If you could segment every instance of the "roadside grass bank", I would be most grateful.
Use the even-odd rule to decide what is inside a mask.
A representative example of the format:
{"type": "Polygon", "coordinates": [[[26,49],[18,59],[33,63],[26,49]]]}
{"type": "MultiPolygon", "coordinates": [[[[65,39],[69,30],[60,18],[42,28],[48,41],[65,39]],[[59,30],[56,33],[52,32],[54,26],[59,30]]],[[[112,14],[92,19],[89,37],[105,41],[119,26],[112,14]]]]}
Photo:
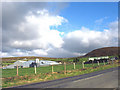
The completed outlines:
{"type": "Polygon", "coordinates": [[[67,69],[66,71],[66,75],[63,68],[62,72],[61,70],[60,73],[57,69],[57,73],[55,70],[54,73],[49,72],[43,73],[39,73],[35,75],[36,74],[28,74],[21,76],[5,77],[2,78],[2,86],[3,88],[15,86],[27,84],[38,82],[45,81],[53,80],[62,78],[74,76],[79,75],[85,74],[93,72],[107,69],[120,66],[119,64],[110,64],[106,65],[101,65],[99,66],[95,65],[92,67],[89,66],[84,68],[85,69],[80,68],[74,69],[67,69]]]}

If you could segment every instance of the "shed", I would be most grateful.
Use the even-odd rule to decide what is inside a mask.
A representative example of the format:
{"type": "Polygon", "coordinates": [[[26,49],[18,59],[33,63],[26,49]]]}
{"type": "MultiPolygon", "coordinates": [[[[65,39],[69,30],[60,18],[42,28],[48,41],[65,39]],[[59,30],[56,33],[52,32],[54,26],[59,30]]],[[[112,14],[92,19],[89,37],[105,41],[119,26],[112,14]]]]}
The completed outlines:
{"type": "Polygon", "coordinates": [[[108,56],[104,56],[102,57],[91,57],[88,59],[89,61],[92,60],[92,61],[96,60],[105,59],[109,59],[109,57],[108,56]]]}

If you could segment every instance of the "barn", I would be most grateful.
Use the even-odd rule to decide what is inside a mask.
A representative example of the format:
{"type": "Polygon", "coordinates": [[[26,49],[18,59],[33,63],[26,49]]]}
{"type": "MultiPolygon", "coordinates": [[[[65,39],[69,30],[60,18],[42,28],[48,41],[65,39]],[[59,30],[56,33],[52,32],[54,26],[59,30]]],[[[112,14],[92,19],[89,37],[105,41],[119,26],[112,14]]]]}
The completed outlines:
{"type": "Polygon", "coordinates": [[[10,69],[17,68],[18,65],[18,68],[27,68],[37,66],[37,67],[44,66],[55,65],[59,65],[59,63],[54,61],[42,60],[39,61],[39,59],[35,59],[37,60],[33,60],[25,61],[19,60],[12,64],[8,66],[2,68],[5,69],[10,69]]]}
{"type": "Polygon", "coordinates": [[[88,58],[88,61],[84,63],[86,64],[95,63],[97,63],[99,60],[100,63],[107,62],[108,62],[109,58],[109,56],[104,56],[100,57],[92,57],[88,58]]]}

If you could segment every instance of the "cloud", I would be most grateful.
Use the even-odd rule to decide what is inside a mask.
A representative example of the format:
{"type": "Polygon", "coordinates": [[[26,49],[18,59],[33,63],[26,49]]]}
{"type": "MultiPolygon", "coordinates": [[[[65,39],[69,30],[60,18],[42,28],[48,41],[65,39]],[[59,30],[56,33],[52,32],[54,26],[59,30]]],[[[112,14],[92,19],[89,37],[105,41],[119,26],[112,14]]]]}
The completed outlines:
{"type": "Polygon", "coordinates": [[[72,32],[70,32],[65,36],[63,40],[64,40],[63,48],[71,52],[84,53],[90,52],[92,50],[98,48],[110,46],[117,46],[118,44],[118,30],[117,25],[118,27],[118,22],[116,21],[109,24],[109,28],[107,31],[106,29],[103,31],[90,30],[89,28],[83,27],[79,30],[76,30],[72,32]]]}
{"type": "Polygon", "coordinates": [[[0,57],[12,57],[12,55],[7,53],[8,52],[1,52],[0,50],[0,57]]]}
{"type": "MultiPolygon", "coordinates": [[[[5,3],[4,2],[3,7],[5,7],[3,11],[3,22],[2,43],[2,49],[3,53],[2,56],[6,56],[9,54],[12,56],[37,55],[47,55],[47,54],[46,50],[50,48],[60,48],[64,42],[63,41],[61,35],[65,34],[64,33],[57,30],[50,29],[51,26],[57,27],[68,20],[62,17],[63,16],[55,15],[51,15],[51,13],[46,9],[42,7],[37,6],[35,6],[37,8],[33,8],[30,6],[26,7],[23,6],[28,4],[21,3],[20,4],[16,3],[14,7],[14,4],[12,3],[5,3]],[[20,6],[26,10],[23,10],[23,12],[19,10],[19,13],[17,9],[20,9],[20,6]],[[15,20],[12,18],[15,16],[15,20]],[[7,9],[5,6],[7,6],[8,5],[7,9]],[[16,16],[14,14],[17,13],[16,16]],[[38,7],[40,8],[38,9],[37,9],[38,7]],[[29,7],[29,9],[27,8],[29,7]],[[13,14],[13,17],[12,15],[13,14]],[[18,15],[19,14],[21,15],[18,15]]],[[[33,6],[35,4],[29,4],[33,6]]],[[[41,5],[40,3],[39,5],[41,5]]]]}
{"type": "Polygon", "coordinates": [[[37,50],[33,50],[32,52],[37,55],[47,55],[47,51],[46,53],[45,50],[35,49],[37,50]]]}
{"type": "Polygon", "coordinates": [[[76,30],[68,33],[63,36],[65,37],[60,37],[60,34],[63,33],[56,30],[51,30],[50,32],[46,32],[39,38],[29,42],[28,43],[25,39],[25,42],[16,42],[12,44],[15,44],[14,48],[18,45],[25,46],[23,47],[25,48],[20,48],[20,46],[19,47],[19,49],[13,50],[8,53],[9,52],[5,53],[5,52],[1,55],[4,56],[37,56],[54,57],[72,57],[84,55],[94,49],[103,47],[108,46],[117,46],[118,44],[118,26],[118,22],[116,21],[109,23],[109,29],[104,29],[103,31],[99,31],[91,30],[90,29],[82,26],[80,30],[76,30]],[[36,48],[32,48],[32,46],[29,47],[30,44],[29,43],[33,44],[35,47],[36,48]],[[59,40],[57,44],[56,45],[57,40],[61,39],[60,43],[59,44],[59,40]],[[33,50],[27,50],[26,48],[28,47],[32,49],[33,50]],[[56,39],[57,36],[58,37],[59,35],[59,39],[56,39]],[[51,45],[49,44],[47,43],[51,43],[51,45]],[[46,36],[47,35],[48,33],[48,36],[46,36]],[[49,37],[52,36],[54,37],[49,37]],[[42,41],[43,39],[43,43],[42,41]],[[45,37],[44,36],[45,34],[45,37]],[[55,40],[54,39],[55,37],[55,40]],[[46,47],[43,47],[44,46],[46,47]]]}
{"type": "MultiPolygon", "coordinates": [[[[118,42],[118,23],[117,21],[109,23],[109,29],[105,29],[100,31],[92,30],[88,29],[90,28],[83,27],[82,26],[80,30],[75,30],[71,32],[66,33],[62,31],[56,29],[52,29],[49,27],[56,27],[56,28],[61,25],[68,22],[68,20],[62,16],[58,15],[58,10],[56,9],[54,14],[51,14],[54,12],[50,12],[50,9],[46,8],[49,5],[46,3],[3,3],[3,8],[2,17],[3,15],[2,26],[2,52],[0,52],[0,55],[4,57],[9,56],[32,56],[59,57],[67,57],[80,56],[85,54],[93,49],[108,46],[116,46],[118,42]]],[[[101,19],[96,22],[100,22],[104,21],[101,19]]],[[[59,7],[60,9],[62,6],[62,2],[59,7]]]]}
{"type": "Polygon", "coordinates": [[[23,21],[24,21],[24,16],[28,14],[28,12],[32,10],[33,11],[40,10],[44,8],[46,5],[47,7],[47,3],[40,3],[32,2],[34,3],[29,2],[25,3],[26,2],[22,3],[24,2],[13,2],[15,3],[11,2],[9,2],[5,3],[7,2],[2,2],[2,14],[3,22],[2,20],[3,25],[3,29],[7,29],[13,26],[10,26],[14,24],[14,23],[18,24],[23,21]]]}
{"type": "Polygon", "coordinates": [[[51,48],[47,51],[48,55],[46,56],[51,57],[58,57],[62,58],[67,57],[72,57],[84,55],[86,53],[83,53],[71,52],[63,48],[51,48]]]}
{"type": "MultiPolygon", "coordinates": [[[[29,48],[33,49],[40,48],[44,48],[44,49],[49,47],[49,45],[54,46],[52,47],[57,47],[57,48],[61,47],[61,46],[63,42],[62,37],[61,39],[60,34],[62,34],[65,32],[60,32],[57,30],[50,30],[50,26],[54,26],[58,27],[57,26],[62,24],[63,22],[67,22],[67,20],[60,16],[52,16],[48,14],[50,13],[46,10],[44,9],[40,11],[37,11],[39,15],[37,16],[36,16],[31,12],[32,13],[28,16],[25,16],[25,21],[18,24],[14,24],[14,27],[10,29],[14,29],[9,31],[7,30],[8,31],[3,31],[3,38],[7,39],[5,40],[3,44],[6,44],[3,46],[8,46],[12,48],[21,49],[25,49],[29,48]],[[7,33],[9,33],[9,35],[4,35],[7,33]]],[[[4,47],[3,50],[4,52],[4,47]]]]}
{"type": "Polygon", "coordinates": [[[95,21],[96,24],[102,24],[105,19],[108,19],[108,17],[103,17],[105,18],[101,18],[95,21]]]}

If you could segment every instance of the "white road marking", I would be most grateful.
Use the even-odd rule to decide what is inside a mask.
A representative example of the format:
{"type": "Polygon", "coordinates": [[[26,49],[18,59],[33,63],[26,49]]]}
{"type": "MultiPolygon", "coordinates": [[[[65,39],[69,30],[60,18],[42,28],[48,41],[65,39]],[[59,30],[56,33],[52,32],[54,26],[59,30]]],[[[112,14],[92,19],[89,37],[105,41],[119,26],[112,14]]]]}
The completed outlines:
{"type": "Polygon", "coordinates": [[[83,79],[75,81],[72,82],[77,82],[90,79],[93,78],[98,77],[104,74],[100,74],[100,75],[95,76],[83,79]]]}
{"type": "Polygon", "coordinates": [[[111,72],[115,72],[117,71],[113,71],[111,72]]]}

